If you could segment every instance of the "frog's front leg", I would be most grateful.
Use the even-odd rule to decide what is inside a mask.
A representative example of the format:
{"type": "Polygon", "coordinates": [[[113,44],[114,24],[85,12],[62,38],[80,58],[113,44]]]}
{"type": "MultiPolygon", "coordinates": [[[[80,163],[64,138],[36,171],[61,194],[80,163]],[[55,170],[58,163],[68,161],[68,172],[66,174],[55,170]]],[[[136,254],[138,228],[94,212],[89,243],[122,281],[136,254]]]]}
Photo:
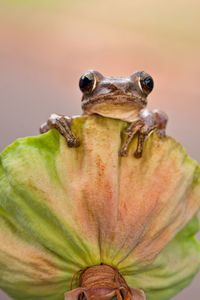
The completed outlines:
{"type": "Polygon", "coordinates": [[[137,120],[132,123],[131,124],[126,130],[125,133],[127,136],[127,138],[121,150],[120,149],[120,154],[121,156],[125,156],[127,155],[128,147],[131,142],[137,133],[138,133],[138,141],[136,150],[134,154],[135,158],[139,158],[142,156],[143,146],[145,140],[152,132],[156,130],[160,135],[161,138],[165,137],[165,132],[167,121],[168,120],[167,115],[163,112],[156,110],[152,111],[154,112],[149,112],[145,110],[137,120]]]}
{"type": "Polygon", "coordinates": [[[63,115],[52,114],[49,118],[45,123],[41,125],[40,129],[40,133],[42,134],[47,132],[48,131],[53,128],[55,128],[60,132],[58,133],[62,134],[65,138],[69,147],[79,147],[80,145],[80,143],[78,139],[76,138],[71,129],[71,118],[63,115]]]}

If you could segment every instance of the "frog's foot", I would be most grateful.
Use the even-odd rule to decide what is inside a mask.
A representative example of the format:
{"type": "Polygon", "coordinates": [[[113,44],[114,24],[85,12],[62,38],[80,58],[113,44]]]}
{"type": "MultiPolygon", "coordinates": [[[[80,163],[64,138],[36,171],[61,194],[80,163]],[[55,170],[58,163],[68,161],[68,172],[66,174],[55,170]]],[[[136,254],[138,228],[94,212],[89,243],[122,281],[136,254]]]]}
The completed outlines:
{"type": "Polygon", "coordinates": [[[80,143],[78,139],[76,138],[71,129],[71,118],[62,115],[52,114],[48,120],[48,121],[41,125],[40,129],[40,133],[42,134],[47,132],[48,131],[53,128],[55,128],[60,132],[58,133],[62,134],[65,138],[69,147],[79,147],[80,145],[80,143]]]}
{"type": "Polygon", "coordinates": [[[131,123],[131,125],[126,129],[124,133],[127,135],[127,138],[123,146],[120,151],[120,156],[125,156],[127,155],[128,147],[131,142],[138,131],[142,128],[143,124],[144,123],[140,120],[136,120],[138,121],[131,123]]]}
{"type": "Polygon", "coordinates": [[[157,129],[156,126],[152,126],[152,127],[147,130],[149,131],[142,132],[142,129],[140,133],[139,131],[138,137],[138,141],[137,148],[134,154],[135,157],[137,158],[141,158],[142,156],[143,149],[143,145],[145,140],[151,133],[157,129]]]}
{"type": "Polygon", "coordinates": [[[151,133],[157,129],[157,126],[153,124],[149,125],[142,119],[141,119],[131,123],[131,125],[126,129],[125,133],[128,136],[123,146],[120,151],[120,155],[122,156],[126,156],[127,154],[128,149],[129,145],[132,141],[136,134],[138,133],[138,141],[137,148],[134,154],[134,155],[136,158],[140,158],[142,156],[143,146],[145,140],[151,133]]]}

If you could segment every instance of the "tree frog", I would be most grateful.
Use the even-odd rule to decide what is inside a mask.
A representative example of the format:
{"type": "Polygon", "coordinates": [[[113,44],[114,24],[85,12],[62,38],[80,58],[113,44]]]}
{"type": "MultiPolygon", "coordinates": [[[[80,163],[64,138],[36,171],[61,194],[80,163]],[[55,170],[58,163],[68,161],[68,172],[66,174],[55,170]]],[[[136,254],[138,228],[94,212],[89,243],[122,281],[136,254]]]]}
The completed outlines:
{"type": "MultiPolygon", "coordinates": [[[[143,71],[138,71],[134,73],[129,77],[104,77],[101,73],[91,70],[81,76],[79,82],[79,86],[82,93],[82,105],[83,115],[91,115],[95,114],[110,118],[119,119],[128,122],[129,125],[125,131],[127,137],[125,142],[120,151],[120,156],[127,156],[128,147],[136,134],[138,134],[138,138],[137,147],[134,154],[136,158],[140,158],[142,155],[144,141],[153,131],[157,131],[160,135],[161,138],[165,137],[165,131],[168,118],[164,112],[157,110],[149,111],[146,109],[147,101],[147,97],[152,90],[154,85],[152,77],[143,71]]],[[[52,114],[46,123],[43,124],[40,128],[40,133],[44,133],[52,128],[56,128],[65,138],[69,147],[78,147],[80,142],[73,133],[71,129],[71,118],[63,115],[52,114]]]]}

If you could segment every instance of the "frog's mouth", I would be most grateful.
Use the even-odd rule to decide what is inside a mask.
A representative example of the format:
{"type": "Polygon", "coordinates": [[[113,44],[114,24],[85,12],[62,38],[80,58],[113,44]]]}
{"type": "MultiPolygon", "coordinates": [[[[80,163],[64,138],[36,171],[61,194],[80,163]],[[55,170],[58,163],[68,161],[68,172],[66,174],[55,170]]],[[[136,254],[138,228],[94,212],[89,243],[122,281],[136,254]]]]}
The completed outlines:
{"type": "Polygon", "coordinates": [[[142,109],[144,109],[147,103],[146,100],[138,97],[133,96],[135,97],[124,95],[111,95],[104,96],[106,95],[99,97],[94,97],[87,100],[87,99],[83,100],[82,104],[82,108],[84,112],[90,115],[91,114],[96,114],[107,117],[124,120],[124,121],[131,122],[137,117],[142,109]]]}
{"type": "Polygon", "coordinates": [[[86,110],[90,108],[99,104],[106,104],[104,105],[110,104],[123,106],[125,105],[132,106],[132,108],[140,109],[144,108],[147,104],[147,102],[146,98],[143,98],[135,95],[113,94],[105,95],[107,94],[103,95],[100,95],[92,97],[86,98],[83,97],[82,100],[82,109],[86,110]]]}

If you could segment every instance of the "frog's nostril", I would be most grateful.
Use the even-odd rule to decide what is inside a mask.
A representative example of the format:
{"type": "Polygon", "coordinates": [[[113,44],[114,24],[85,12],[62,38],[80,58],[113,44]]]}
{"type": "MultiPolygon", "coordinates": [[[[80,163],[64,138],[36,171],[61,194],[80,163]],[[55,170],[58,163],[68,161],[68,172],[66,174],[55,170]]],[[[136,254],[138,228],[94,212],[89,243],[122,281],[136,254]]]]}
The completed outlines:
{"type": "Polygon", "coordinates": [[[109,87],[110,90],[114,92],[114,91],[119,90],[120,90],[120,88],[114,84],[110,84],[109,87]]]}
{"type": "Polygon", "coordinates": [[[131,91],[131,88],[126,85],[122,85],[116,84],[117,85],[113,84],[111,84],[109,85],[109,89],[111,92],[115,92],[119,94],[124,94],[131,91]]]}

